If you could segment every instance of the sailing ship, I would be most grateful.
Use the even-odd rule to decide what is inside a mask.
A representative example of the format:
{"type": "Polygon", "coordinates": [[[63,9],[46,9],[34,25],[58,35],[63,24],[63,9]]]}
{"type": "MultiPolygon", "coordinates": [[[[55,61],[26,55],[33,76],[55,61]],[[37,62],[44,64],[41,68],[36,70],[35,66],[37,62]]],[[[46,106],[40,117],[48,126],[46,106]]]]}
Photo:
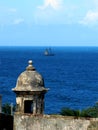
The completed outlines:
{"type": "Polygon", "coordinates": [[[54,56],[54,54],[51,49],[52,48],[46,48],[44,54],[46,56],[54,56]]]}

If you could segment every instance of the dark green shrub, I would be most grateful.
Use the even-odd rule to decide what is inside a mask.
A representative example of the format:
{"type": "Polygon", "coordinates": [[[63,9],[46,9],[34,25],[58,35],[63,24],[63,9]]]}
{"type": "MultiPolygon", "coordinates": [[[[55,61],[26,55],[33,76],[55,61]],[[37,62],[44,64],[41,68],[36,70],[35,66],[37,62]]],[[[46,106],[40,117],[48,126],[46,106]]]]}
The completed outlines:
{"type": "Polygon", "coordinates": [[[59,113],[64,116],[69,116],[82,117],[88,117],[97,118],[98,116],[98,103],[97,103],[92,107],[90,107],[81,111],[80,110],[76,110],[68,108],[62,108],[61,112],[59,113]]]}
{"type": "Polygon", "coordinates": [[[98,117],[98,103],[97,103],[92,107],[90,107],[86,109],[82,110],[81,115],[81,116],[86,117],[94,117],[94,118],[98,117]]]}
{"type": "Polygon", "coordinates": [[[62,108],[61,112],[59,113],[64,116],[66,115],[67,116],[80,116],[80,111],[79,110],[75,110],[68,108],[62,108]]]}
{"type": "MultiPolygon", "coordinates": [[[[4,104],[3,104],[2,108],[2,112],[6,114],[11,114],[11,105],[8,103],[4,104]]],[[[15,110],[15,104],[13,107],[13,113],[15,110]]]]}

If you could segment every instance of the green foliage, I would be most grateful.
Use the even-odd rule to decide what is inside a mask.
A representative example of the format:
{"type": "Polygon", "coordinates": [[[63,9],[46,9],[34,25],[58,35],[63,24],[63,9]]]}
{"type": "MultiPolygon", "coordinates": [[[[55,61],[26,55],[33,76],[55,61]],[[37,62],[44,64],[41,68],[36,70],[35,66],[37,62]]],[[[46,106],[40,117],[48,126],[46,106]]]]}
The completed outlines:
{"type": "Polygon", "coordinates": [[[88,117],[97,118],[98,116],[98,103],[97,103],[92,107],[90,107],[81,111],[80,110],[76,110],[68,108],[62,108],[61,112],[59,113],[64,116],[69,116],[82,117],[88,117]]]}
{"type": "Polygon", "coordinates": [[[67,116],[80,116],[80,111],[79,110],[75,110],[68,108],[62,108],[61,112],[59,113],[64,116],[66,115],[67,116]]]}
{"type": "MultiPolygon", "coordinates": [[[[2,112],[6,114],[11,114],[11,105],[7,103],[3,105],[2,108],[2,112]]],[[[15,106],[13,106],[13,111],[15,111],[15,106]]]]}
{"type": "Polygon", "coordinates": [[[81,115],[81,116],[86,117],[94,117],[94,118],[98,117],[98,103],[97,103],[92,107],[90,107],[86,109],[82,110],[81,115]]]}

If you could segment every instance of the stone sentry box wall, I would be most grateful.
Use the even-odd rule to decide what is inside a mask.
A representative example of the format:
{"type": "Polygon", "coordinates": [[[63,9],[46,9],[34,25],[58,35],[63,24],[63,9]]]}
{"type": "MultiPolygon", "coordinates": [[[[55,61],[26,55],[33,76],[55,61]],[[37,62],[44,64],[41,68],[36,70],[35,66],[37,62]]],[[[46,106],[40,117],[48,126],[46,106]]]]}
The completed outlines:
{"type": "Polygon", "coordinates": [[[25,71],[20,74],[17,81],[16,86],[16,87],[12,89],[16,94],[16,112],[23,113],[27,113],[35,115],[40,115],[40,114],[42,115],[44,111],[44,97],[45,93],[49,90],[45,88],[44,83],[43,77],[38,73],[32,65],[32,61],[31,60],[28,62],[29,64],[25,71]]]}
{"type": "Polygon", "coordinates": [[[65,117],[57,115],[54,116],[50,115],[52,116],[48,115],[40,116],[35,116],[28,114],[20,115],[22,114],[16,114],[14,118],[15,118],[14,121],[14,130],[98,130],[98,119],[92,119],[86,120],[88,119],[82,118],[74,119],[74,117],[65,117]]]}
{"type": "Polygon", "coordinates": [[[14,114],[14,130],[98,130],[98,119],[91,119],[87,120],[83,118],[84,119],[74,119],[74,117],[65,117],[57,115],[53,116],[48,115],[44,115],[44,94],[49,90],[45,88],[44,83],[43,77],[38,73],[32,65],[32,61],[29,61],[29,64],[25,71],[21,73],[17,80],[16,87],[12,89],[16,94],[16,104],[17,108],[15,113],[14,114]]]}

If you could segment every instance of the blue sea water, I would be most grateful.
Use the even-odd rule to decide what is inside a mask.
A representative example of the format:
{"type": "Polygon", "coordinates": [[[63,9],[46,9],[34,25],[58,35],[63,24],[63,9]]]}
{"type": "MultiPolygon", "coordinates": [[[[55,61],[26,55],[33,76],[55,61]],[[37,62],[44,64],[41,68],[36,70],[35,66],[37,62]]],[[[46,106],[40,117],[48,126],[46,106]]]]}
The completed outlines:
{"type": "Polygon", "coordinates": [[[45,98],[45,113],[59,113],[62,107],[69,107],[75,109],[80,109],[80,110],[94,105],[98,100],[98,48],[96,47],[54,47],[52,48],[55,55],[53,56],[45,56],[43,55],[45,48],[46,47],[0,47],[0,93],[3,97],[3,103],[14,103],[15,105],[15,94],[11,89],[15,87],[17,79],[20,74],[20,73],[24,71],[28,64],[28,60],[31,59],[33,60],[33,64],[37,71],[44,77],[45,85],[46,87],[50,89],[46,95],[45,98]]]}

